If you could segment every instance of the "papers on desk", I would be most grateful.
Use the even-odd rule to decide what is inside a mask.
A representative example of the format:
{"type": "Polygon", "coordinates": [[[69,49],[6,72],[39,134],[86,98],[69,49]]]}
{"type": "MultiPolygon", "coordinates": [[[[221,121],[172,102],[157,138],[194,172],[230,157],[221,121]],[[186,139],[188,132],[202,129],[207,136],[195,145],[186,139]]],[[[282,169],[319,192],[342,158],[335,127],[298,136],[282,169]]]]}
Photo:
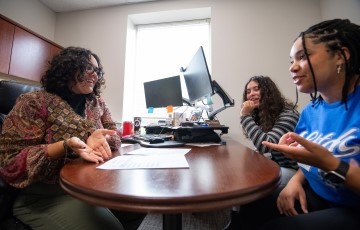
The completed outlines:
{"type": "Polygon", "coordinates": [[[205,142],[201,143],[187,143],[184,145],[191,146],[202,147],[217,146],[222,145],[221,143],[205,142]]]}
{"type": "Polygon", "coordinates": [[[188,162],[186,161],[185,154],[189,152],[191,149],[162,148],[161,148],[141,148],[116,157],[104,163],[97,167],[99,169],[109,169],[107,170],[116,169],[146,169],[185,168],[189,168],[188,162]]]}

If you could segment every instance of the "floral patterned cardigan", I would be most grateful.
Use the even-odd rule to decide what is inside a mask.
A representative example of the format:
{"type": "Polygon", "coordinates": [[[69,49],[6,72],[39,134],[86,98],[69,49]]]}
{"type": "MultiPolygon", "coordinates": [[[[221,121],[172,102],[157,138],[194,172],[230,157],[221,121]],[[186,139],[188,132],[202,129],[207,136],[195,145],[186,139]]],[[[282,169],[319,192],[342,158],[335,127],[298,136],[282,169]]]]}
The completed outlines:
{"type": "MultiPolygon", "coordinates": [[[[56,142],[75,136],[78,137],[85,142],[91,133],[96,129],[108,129],[115,130],[116,126],[104,101],[99,97],[91,101],[87,99],[85,106],[85,116],[83,117],[77,114],[67,102],[58,96],[44,91],[38,91],[24,94],[19,97],[15,105],[4,121],[0,138],[0,177],[13,187],[22,188],[37,182],[49,183],[53,184],[58,183],[61,168],[64,164],[77,158],[76,154],[70,154],[59,159],[52,159],[48,156],[47,149],[47,145],[56,142]]],[[[121,144],[120,139],[117,135],[113,135],[107,140],[112,150],[117,150],[121,144]]]]}

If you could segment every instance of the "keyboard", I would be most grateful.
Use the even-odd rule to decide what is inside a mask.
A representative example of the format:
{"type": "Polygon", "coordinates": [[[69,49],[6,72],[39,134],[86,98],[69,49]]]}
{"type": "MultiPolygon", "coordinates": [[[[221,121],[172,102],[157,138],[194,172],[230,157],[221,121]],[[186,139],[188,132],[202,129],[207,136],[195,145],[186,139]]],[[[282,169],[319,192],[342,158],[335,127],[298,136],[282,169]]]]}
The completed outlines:
{"type": "Polygon", "coordinates": [[[165,141],[171,140],[172,139],[172,135],[166,134],[141,134],[139,135],[133,135],[132,138],[136,139],[134,140],[149,141],[155,139],[159,139],[159,138],[164,140],[165,141]]]}

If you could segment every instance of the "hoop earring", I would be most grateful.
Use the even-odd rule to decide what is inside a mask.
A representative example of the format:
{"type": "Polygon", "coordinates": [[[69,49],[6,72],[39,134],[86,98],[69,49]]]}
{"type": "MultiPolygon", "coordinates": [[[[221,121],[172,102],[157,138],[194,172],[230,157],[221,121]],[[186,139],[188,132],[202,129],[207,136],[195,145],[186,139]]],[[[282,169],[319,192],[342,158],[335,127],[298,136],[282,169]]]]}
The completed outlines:
{"type": "Polygon", "coordinates": [[[341,65],[338,65],[337,68],[337,74],[340,74],[341,70],[341,65]]]}

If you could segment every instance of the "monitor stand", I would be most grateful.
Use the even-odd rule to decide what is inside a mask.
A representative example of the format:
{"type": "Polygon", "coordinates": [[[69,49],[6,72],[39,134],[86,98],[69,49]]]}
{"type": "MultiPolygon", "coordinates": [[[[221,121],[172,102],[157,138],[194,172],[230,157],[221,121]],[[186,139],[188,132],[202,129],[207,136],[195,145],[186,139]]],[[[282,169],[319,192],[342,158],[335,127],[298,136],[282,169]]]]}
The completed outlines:
{"type": "Polygon", "coordinates": [[[219,143],[221,142],[221,138],[219,134],[214,131],[214,129],[208,128],[189,128],[187,129],[177,129],[174,133],[174,139],[182,142],[191,143],[197,142],[198,143],[211,142],[215,143],[219,143]]]}

